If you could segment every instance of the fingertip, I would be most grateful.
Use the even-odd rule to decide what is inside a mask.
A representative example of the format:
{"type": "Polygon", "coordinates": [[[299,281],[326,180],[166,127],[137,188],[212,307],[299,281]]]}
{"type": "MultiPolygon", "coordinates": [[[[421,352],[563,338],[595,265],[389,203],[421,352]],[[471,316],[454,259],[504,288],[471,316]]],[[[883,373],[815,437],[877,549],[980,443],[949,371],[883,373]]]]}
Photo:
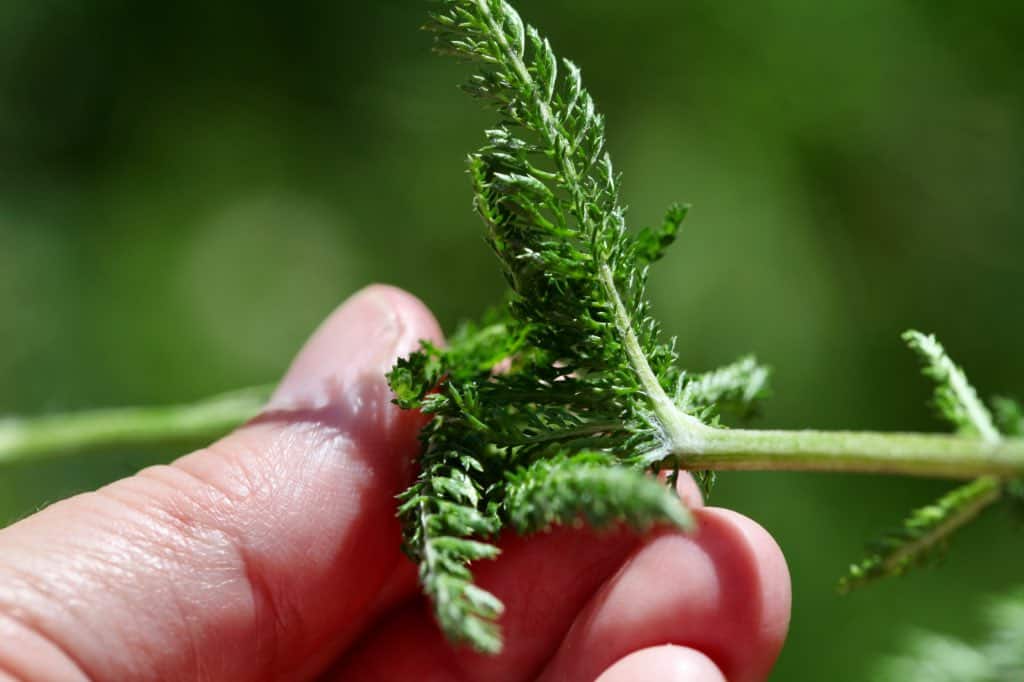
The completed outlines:
{"type": "Polygon", "coordinates": [[[425,305],[413,295],[390,285],[376,284],[366,287],[354,294],[331,313],[309,339],[292,363],[270,401],[270,409],[320,408],[338,398],[336,389],[356,382],[363,383],[369,378],[384,387],[384,375],[398,359],[417,349],[422,340],[441,341],[442,334],[436,319],[425,305]]]}
{"type": "Polygon", "coordinates": [[[721,633],[726,638],[746,641],[748,645],[732,652],[734,659],[742,662],[738,667],[753,673],[754,680],[770,671],[782,648],[789,628],[791,605],[791,585],[788,567],[781,549],[770,533],[755,521],[730,509],[706,507],[695,512],[699,528],[696,540],[712,559],[722,584],[731,586],[735,596],[741,596],[747,608],[736,611],[746,615],[734,621],[726,613],[720,623],[721,633]]]}
{"type": "Polygon", "coordinates": [[[657,680],[661,682],[726,682],[726,678],[712,660],[702,653],[692,648],[673,645],[664,645],[639,650],[624,657],[608,668],[598,677],[596,682],[635,682],[639,680],[657,680]]]}
{"type": "MultiPolygon", "coordinates": [[[[399,357],[415,349],[422,338],[441,339],[436,320],[416,298],[391,286],[372,285],[353,296],[328,317],[299,353],[264,413],[228,437],[196,453],[54,506],[5,531],[0,572],[0,612],[17,598],[17,613],[30,618],[31,632],[53,644],[54,652],[38,665],[52,665],[63,654],[92,679],[136,679],[144,673],[158,679],[178,679],[202,669],[211,679],[292,679],[338,655],[381,611],[413,591],[413,581],[399,547],[400,530],[395,514],[395,496],[409,484],[422,416],[395,407],[384,375],[399,357]],[[32,576],[32,581],[13,580],[11,576],[32,576]]],[[[17,656],[33,655],[21,636],[17,656]]]]}
{"type": "Polygon", "coordinates": [[[752,564],[757,568],[762,592],[766,631],[781,645],[788,631],[791,602],[791,580],[785,556],[774,537],[762,526],[751,518],[730,509],[715,507],[706,507],[697,512],[698,523],[730,529],[744,538],[752,558],[752,564]]]}
{"type": "Polygon", "coordinates": [[[369,296],[377,299],[385,304],[397,320],[400,332],[395,345],[395,359],[402,357],[418,349],[424,340],[439,344],[443,342],[444,336],[438,321],[424,302],[416,296],[405,290],[392,285],[377,283],[366,286],[354,296],[369,296]]]}
{"type": "Polygon", "coordinates": [[[652,537],[630,557],[584,609],[546,671],[545,680],[595,679],[600,671],[631,652],[669,642],[699,650],[709,657],[731,682],[757,682],[766,679],[780,651],[788,626],[790,602],[788,571],[777,545],[764,529],[739,514],[715,508],[696,508],[697,529],[691,534],[664,532],[652,537]]]}
{"type": "MultiPolygon", "coordinates": [[[[678,496],[682,503],[689,509],[696,509],[704,506],[704,502],[702,490],[690,473],[685,471],[681,471],[678,476],[675,484],[675,488],[678,496]]],[[[667,481],[671,473],[667,471],[662,471],[658,473],[658,479],[662,481],[667,481]]]]}
{"type": "Polygon", "coordinates": [[[691,474],[687,472],[682,472],[678,478],[676,485],[676,489],[679,496],[686,506],[691,509],[696,509],[704,506],[704,500],[702,490],[691,474]]]}
{"type": "Polygon", "coordinates": [[[261,416],[207,449],[178,460],[174,466],[217,491],[233,491],[229,500],[214,511],[214,523],[240,547],[248,579],[264,592],[278,635],[282,666],[308,659],[308,650],[315,647],[319,657],[330,656],[361,631],[377,614],[416,589],[414,576],[399,548],[400,530],[394,512],[395,496],[410,483],[423,415],[396,407],[385,376],[398,359],[416,350],[424,339],[440,341],[442,335],[436,319],[419,299],[396,287],[374,283],[352,295],[325,319],[296,357],[261,416]]]}

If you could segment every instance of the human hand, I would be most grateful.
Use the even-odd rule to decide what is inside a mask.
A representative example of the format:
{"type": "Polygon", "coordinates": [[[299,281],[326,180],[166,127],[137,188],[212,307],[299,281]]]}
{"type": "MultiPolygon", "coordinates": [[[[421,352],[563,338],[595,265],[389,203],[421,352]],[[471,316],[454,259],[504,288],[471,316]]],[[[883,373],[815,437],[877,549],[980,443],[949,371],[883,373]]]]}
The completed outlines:
{"type": "MultiPolygon", "coordinates": [[[[399,290],[375,285],[359,293],[328,318],[296,359],[262,416],[204,450],[52,506],[0,532],[0,680],[261,680],[574,681],[676,680],[745,682],[765,679],[786,635],[791,591],[785,561],[771,537],[751,520],[724,509],[697,508],[698,531],[690,536],[664,531],[642,538],[630,532],[562,529],[528,538],[507,537],[500,559],[475,566],[477,581],[504,601],[505,650],[495,658],[451,648],[439,633],[417,588],[414,566],[401,554],[394,496],[410,483],[420,418],[393,407],[383,375],[398,357],[414,349],[421,338],[440,340],[437,324],[420,302],[399,290]]],[[[680,492],[691,506],[702,506],[696,486],[686,477],[680,492]]]]}

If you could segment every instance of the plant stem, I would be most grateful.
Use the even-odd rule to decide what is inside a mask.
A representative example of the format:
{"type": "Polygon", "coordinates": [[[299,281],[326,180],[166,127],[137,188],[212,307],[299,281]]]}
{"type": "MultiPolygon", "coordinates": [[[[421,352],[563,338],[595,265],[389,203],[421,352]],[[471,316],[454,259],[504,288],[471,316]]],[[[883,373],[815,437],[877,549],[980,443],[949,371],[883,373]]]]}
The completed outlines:
{"type": "MultiPolygon", "coordinates": [[[[676,464],[687,470],[771,470],[880,473],[963,479],[980,476],[1011,477],[1024,476],[1024,439],[1015,438],[989,443],[976,438],[938,434],[833,431],[716,429],[706,426],[672,406],[662,404],[659,416],[667,424],[668,454],[662,453],[664,467],[676,464]]],[[[271,387],[256,387],[209,398],[193,404],[96,410],[72,414],[0,420],[0,464],[89,452],[178,446],[212,441],[256,415],[269,395],[271,387]]]]}
{"type": "Polygon", "coordinates": [[[193,404],[162,406],[105,409],[37,417],[0,420],[0,464],[42,458],[90,452],[121,450],[128,448],[147,448],[179,446],[212,441],[256,415],[270,394],[271,386],[245,389],[212,397],[193,404]]]}
{"type": "Polygon", "coordinates": [[[1014,477],[1024,475],[1024,438],[999,440],[998,433],[983,432],[983,439],[934,434],[825,431],[736,430],[711,428],[678,408],[661,387],[639,343],[610,268],[602,262],[598,269],[598,277],[614,307],[615,323],[630,363],[644,390],[663,432],[666,448],[657,452],[654,460],[666,468],[678,467],[690,470],[788,470],[881,473],[953,478],[972,478],[980,476],[1014,477]]]}
{"type": "Polygon", "coordinates": [[[675,451],[667,458],[668,462],[678,461],[681,467],[693,470],[792,470],[838,472],[880,473],[964,479],[987,475],[1005,477],[1024,475],[1024,439],[1017,438],[991,442],[967,437],[939,434],[827,431],[733,430],[704,428],[700,450],[675,451]]]}
{"type": "Polygon", "coordinates": [[[636,374],[661,425],[666,437],[673,446],[673,450],[690,451],[700,448],[701,434],[711,430],[694,417],[679,410],[665,392],[650,366],[637,338],[632,322],[616,285],[613,274],[607,264],[601,263],[598,269],[598,276],[607,296],[613,305],[615,324],[631,366],[636,374]]]}
{"type": "Polygon", "coordinates": [[[656,457],[665,468],[679,467],[690,470],[788,470],[879,473],[952,478],[972,478],[980,476],[1024,476],[1024,439],[973,438],[937,434],[848,432],[713,429],[679,409],[663,390],[643,352],[608,265],[600,264],[598,272],[599,278],[614,306],[615,322],[631,365],[638,377],[664,434],[666,448],[656,457]]]}
{"type": "Polygon", "coordinates": [[[637,339],[609,268],[603,264],[599,266],[599,277],[614,306],[616,324],[629,360],[641,383],[664,433],[668,455],[662,451],[658,457],[666,468],[677,466],[690,470],[789,470],[879,473],[955,478],[973,478],[979,476],[1024,476],[1024,439],[993,440],[934,434],[825,431],[734,430],[710,428],[679,409],[665,393],[650,367],[637,339]]]}

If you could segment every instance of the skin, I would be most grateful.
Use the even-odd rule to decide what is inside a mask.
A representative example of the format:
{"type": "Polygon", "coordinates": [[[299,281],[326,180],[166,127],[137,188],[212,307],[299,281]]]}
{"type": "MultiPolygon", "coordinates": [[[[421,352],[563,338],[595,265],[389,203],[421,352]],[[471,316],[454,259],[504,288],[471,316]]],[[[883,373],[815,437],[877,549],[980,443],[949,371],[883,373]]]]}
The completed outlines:
{"type": "Polygon", "coordinates": [[[436,321],[420,301],[393,287],[373,286],[352,297],[326,320],[298,356],[263,414],[225,439],[181,459],[56,504],[0,532],[0,680],[424,680],[430,682],[676,680],[750,682],[766,679],[786,636],[790,605],[789,575],[781,552],[766,531],[749,519],[727,510],[704,507],[691,480],[681,483],[681,495],[695,509],[701,528],[690,537],[664,531],[644,538],[623,530],[598,534],[585,529],[560,529],[530,538],[504,537],[501,559],[474,567],[479,582],[505,602],[506,651],[490,658],[447,646],[417,590],[414,566],[401,554],[393,497],[410,482],[421,418],[393,407],[382,374],[422,339],[442,340],[436,321]]]}

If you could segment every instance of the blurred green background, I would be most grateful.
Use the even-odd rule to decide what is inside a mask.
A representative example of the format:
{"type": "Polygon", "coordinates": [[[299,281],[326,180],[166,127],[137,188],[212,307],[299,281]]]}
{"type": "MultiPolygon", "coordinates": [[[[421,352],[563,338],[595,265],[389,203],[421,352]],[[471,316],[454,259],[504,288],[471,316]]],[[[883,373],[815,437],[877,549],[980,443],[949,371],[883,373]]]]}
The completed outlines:
{"type": "MultiPolygon", "coordinates": [[[[423,297],[447,328],[500,298],[502,283],[472,212],[463,161],[491,117],[456,89],[467,69],[429,54],[429,37],[419,31],[426,5],[416,0],[138,3],[121,0],[4,0],[0,10],[0,414],[50,412],[105,405],[182,401],[278,377],[311,329],[343,298],[371,280],[395,283],[423,297]]],[[[652,277],[656,310],[678,339],[684,365],[700,370],[753,350],[777,369],[776,391],[760,424],[780,427],[941,429],[925,402],[930,390],[898,336],[908,325],[937,332],[984,393],[1024,393],[1024,318],[1021,314],[1024,174],[1023,4],[990,0],[961,3],[915,0],[715,2],[519,0],[520,11],[549,34],[558,51],[577,60],[608,119],[610,140],[635,225],[651,223],[676,198],[694,203],[684,240],[652,277]]],[[[946,483],[849,476],[753,474],[723,476],[714,501],[755,517],[776,535],[788,558],[794,580],[793,631],[774,680],[864,680],[869,661],[898,647],[893,638],[911,624],[969,636],[979,627],[969,605],[1015,583],[1024,564],[1019,535],[998,510],[964,533],[942,567],[847,597],[836,597],[832,584],[867,539],[948,487],[946,483]]],[[[176,453],[117,454],[5,468],[0,474],[0,523],[176,453]]]]}

